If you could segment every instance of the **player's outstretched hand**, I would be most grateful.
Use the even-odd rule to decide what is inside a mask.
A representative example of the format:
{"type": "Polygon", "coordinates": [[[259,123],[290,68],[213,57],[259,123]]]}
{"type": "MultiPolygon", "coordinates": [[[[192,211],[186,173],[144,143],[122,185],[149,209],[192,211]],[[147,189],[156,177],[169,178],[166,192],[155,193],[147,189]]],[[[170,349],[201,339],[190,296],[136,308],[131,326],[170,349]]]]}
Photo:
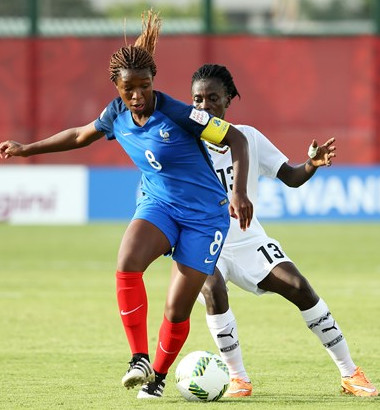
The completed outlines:
{"type": "Polygon", "coordinates": [[[9,141],[1,142],[0,145],[0,158],[7,159],[14,156],[23,156],[23,145],[17,142],[7,140],[9,141]]]}
{"type": "Polygon", "coordinates": [[[323,144],[324,145],[318,146],[317,140],[313,139],[312,143],[309,148],[309,155],[312,165],[316,167],[323,166],[331,166],[333,157],[336,157],[336,152],[335,154],[336,149],[335,145],[331,145],[335,142],[335,138],[330,138],[330,139],[323,144]]]}
{"type": "Polygon", "coordinates": [[[240,194],[235,193],[232,196],[229,207],[230,216],[234,218],[239,220],[240,228],[244,231],[249,227],[253,216],[253,205],[246,194],[240,194]]]}

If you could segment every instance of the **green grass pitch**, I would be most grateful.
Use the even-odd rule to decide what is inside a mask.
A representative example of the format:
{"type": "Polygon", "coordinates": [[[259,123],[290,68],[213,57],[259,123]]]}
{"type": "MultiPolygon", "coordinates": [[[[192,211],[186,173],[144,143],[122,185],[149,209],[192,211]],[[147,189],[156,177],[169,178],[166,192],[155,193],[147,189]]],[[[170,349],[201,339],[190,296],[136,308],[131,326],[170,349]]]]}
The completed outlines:
{"type": "MultiPolygon", "coordinates": [[[[102,224],[83,226],[12,226],[1,224],[0,232],[0,409],[181,409],[189,408],[216,409],[336,409],[379,408],[379,398],[362,399],[341,395],[339,372],[313,334],[308,330],[295,307],[277,295],[256,297],[230,285],[230,303],[239,324],[239,336],[247,370],[252,378],[254,393],[251,398],[225,399],[215,403],[187,403],[177,392],[174,381],[174,369],[180,358],[194,350],[216,350],[205,323],[203,306],[197,303],[193,311],[189,338],[169,374],[164,398],[156,402],[136,400],[137,389],[126,391],[119,383],[131,356],[119,317],[115,294],[115,270],[118,248],[125,226],[102,224]]],[[[374,384],[380,387],[380,224],[267,224],[267,233],[280,241],[284,249],[328,304],[348,341],[354,361],[363,368],[374,384]]],[[[153,359],[168,284],[171,259],[162,257],[153,264],[144,276],[149,296],[149,336],[151,355],[153,359]]]]}

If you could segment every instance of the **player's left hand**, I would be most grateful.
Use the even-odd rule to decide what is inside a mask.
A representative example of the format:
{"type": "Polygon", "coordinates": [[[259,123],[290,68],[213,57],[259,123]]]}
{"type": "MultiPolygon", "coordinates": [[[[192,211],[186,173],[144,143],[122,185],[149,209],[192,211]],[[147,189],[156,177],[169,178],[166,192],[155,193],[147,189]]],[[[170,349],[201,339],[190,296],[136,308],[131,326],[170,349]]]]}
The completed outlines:
{"type": "Polygon", "coordinates": [[[333,157],[336,157],[336,152],[335,154],[336,149],[335,145],[331,145],[335,142],[335,138],[330,138],[330,139],[323,144],[324,145],[318,146],[317,140],[313,139],[312,143],[309,149],[309,157],[311,152],[316,150],[315,156],[309,159],[311,163],[314,167],[325,166],[331,166],[333,157]]]}
{"type": "Polygon", "coordinates": [[[240,228],[244,231],[249,227],[253,216],[253,205],[246,194],[242,194],[234,193],[232,196],[229,207],[230,216],[234,218],[239,220],[240,228]]]}

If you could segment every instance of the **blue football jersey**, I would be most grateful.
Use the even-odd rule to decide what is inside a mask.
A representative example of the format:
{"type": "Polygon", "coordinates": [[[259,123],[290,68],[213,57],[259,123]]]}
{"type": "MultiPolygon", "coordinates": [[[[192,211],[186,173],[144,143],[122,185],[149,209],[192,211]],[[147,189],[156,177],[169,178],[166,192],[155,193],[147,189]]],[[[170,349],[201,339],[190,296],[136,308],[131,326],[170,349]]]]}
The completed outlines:
{"type": "Polygon", "coordinates": [[[199,218],[201,214],[214,215],[226,212],[227,196],[214,170],[209,153],[200,137],[211,118],[207,113],[203,112],[194,113],[194,107],[178,101],[163,93],[155,91],[156,99],[156,107],[150,118],[143,126],[139,126],[134,123],[131,113],[120,98],[113,99],[95,122],[96,129],[106,135],[107,139],[116,139],[142,173],[142,184],[141,189],[143,193],[174,212],[173,216],[178,215],[189,218],[199,218]]]}

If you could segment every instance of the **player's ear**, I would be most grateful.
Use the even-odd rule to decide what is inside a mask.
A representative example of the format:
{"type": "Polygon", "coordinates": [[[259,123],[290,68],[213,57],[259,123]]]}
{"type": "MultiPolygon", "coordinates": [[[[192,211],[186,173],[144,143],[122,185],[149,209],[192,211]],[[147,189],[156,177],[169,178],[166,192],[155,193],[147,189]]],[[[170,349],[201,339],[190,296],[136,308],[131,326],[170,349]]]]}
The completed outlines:
{"type": "Polygon", "coordinates": [[[231,100],[231,96],[229,95],[228,94],[226,103],[225,108],[228,108],[230,106],[231,100]]]}

